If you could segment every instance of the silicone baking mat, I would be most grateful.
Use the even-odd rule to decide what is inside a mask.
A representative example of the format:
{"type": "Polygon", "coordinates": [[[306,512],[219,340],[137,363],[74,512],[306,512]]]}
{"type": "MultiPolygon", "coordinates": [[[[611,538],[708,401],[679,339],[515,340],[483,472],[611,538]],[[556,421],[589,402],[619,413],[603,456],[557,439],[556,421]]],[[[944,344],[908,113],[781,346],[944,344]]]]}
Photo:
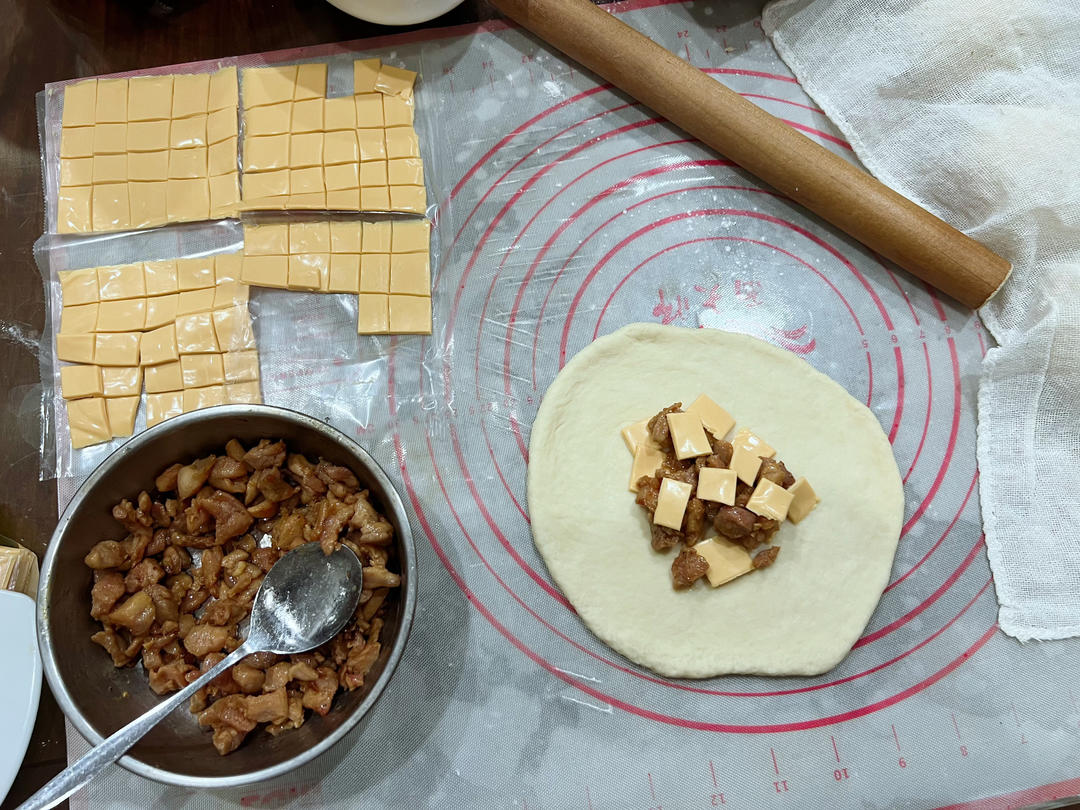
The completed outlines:
{"type": "MultiPolygon", "coordinates": [[[[160,786],[115,768],[74,799],[77,806],[581,807],[933,806],[1012,794],[977,806],[1021,804],[1080,792],[1076,754],[1080,716],[1073,689],[1080,641],[1020,645],[995,630],[996,605],[980,527],[974,444],[976,380],[987,341],[976,316],[924,287],[515,29],[485,26],[263,56],[268,61],[363,53],[419,67],[418,120],[436,216],[435,334],[430,338],[357,338],[346,302],[270,291],[253,296],[267,401],[325,418],[362,442],[391,473],[411,509],[420,555],[420,598],[412,637],[399,669],[374,713],[350,738],[313,764],[271,784],[213,794],[160,786]],[[726,678],[700,682],[663,680],[621,658],[591,636],[551,581],[531,542],[524,486],[530,423],[546,387],[564,362],[598,335],[639,320],[749,332],[793,351],[871,406],[892,442],[906,490],[905,523],[891,581],[864,635],[838,668],[818,678],[726,678]]],[[[612,11],[838,154],[854,160],[849,147],[800,89],[763,36],[752,3],[625,3],[612,11]]],[[[62,501],[76,481],[62,479],[62,501]]],[[[85,748],[72,734],[72,756],[85,748]]]]}

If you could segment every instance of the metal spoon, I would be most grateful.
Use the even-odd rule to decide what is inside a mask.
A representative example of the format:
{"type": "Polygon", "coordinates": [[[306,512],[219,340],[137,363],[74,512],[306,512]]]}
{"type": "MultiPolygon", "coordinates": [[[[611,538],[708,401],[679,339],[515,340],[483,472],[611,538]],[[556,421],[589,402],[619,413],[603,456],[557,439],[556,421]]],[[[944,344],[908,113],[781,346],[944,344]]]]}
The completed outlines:
{"type": "Polygon", "coordinates": [[[265,576],[254,600],[247,637],[239,647],[200,677],[112,735],[58,775],[23,804],[19,810],[37,810],[51,807],[65,799],[118,759],[161,720],[186,701],[198,690],[245,657],[257,652],[288,654],[306,652],[328,642],[346,626],[357,610],[362,584],[362,566],[355,553],[345,546],[326,556],[317,542],[304,544],[281,557],[265,576]]]}

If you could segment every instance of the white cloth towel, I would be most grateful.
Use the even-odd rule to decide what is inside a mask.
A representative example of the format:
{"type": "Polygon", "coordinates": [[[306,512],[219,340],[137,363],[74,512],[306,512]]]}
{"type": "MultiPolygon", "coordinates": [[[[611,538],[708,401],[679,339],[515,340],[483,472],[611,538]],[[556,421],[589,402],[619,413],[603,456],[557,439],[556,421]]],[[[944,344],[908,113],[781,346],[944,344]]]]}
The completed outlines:
{"type": "Polygon", "coordinates": [[[1020,641],[1080,636],[1080,4],[1075,0],[780,0],[764,9],[763,23],[779,52],[812,97],[843,132],[866,167],[882,181],[1009,259],[1015,265],[1011,278],[979,314],[999,345],[987,353],[979,391],[978,460],[986,542],[1000,606],[999,626],[1020,641]]]}

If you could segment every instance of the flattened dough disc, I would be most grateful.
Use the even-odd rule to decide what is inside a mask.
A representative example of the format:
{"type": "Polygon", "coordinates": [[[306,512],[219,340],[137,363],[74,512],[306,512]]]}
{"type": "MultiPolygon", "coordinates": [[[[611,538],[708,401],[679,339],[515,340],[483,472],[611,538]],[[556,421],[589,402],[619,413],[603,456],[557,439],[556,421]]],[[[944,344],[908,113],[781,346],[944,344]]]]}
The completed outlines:
{"type": "Polygon", "coordinates": [[[669,677],[705,678],[725,674],[816,675],[839,664],[866,626],[890,574],[903,516],[903,488],[890,445],[874,415],[835,382],[795,356],[752,337],[715,330],[632,324],[592,343],[569,362],[547,390],[531,431],[528,498],[534,541],[554,579],[591,630],[605,643],[635,662],[669,677]],[[795,474],[807,477],[822,501],[800,525],[784,523],[774,540],[782,549],[777,564],[714,590],[701,581],[689,592],[675,593],[669,580],[674,551],[662,555],[651,550],[647,518],[627,489],[631,461],[619,429],[679,400],[686,404],[704,392],[778,450],[778,455],[795,474]]]}

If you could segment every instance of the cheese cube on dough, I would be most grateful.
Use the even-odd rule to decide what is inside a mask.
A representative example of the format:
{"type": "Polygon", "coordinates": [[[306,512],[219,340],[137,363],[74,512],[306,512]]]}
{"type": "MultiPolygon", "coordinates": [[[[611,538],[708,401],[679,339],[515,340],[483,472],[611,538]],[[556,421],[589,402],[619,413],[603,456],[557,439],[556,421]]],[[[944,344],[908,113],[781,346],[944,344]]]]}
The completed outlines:
{"type": "Polygon", "coordinates": [[[727,505],[734,505],[736,493],[737,474],[734,470],[709,467],[702,467],[699,472],[696,496],[701,499],[721,503],[727,505]]]}
{"type": "Polygon", "coordinates": [[[746,508],[758,515],[780,521],[786,518],[793,496],[791,492],[763,477],[758,483],[749,500],[746,508]]]}
{"type": "Polygon", "coordinates": [[[787,491],[793,496],[788,509],[787,517],[793,523],[798,523],[810,513],[816,506],[820,499],[805,477],[799,477],[787,491]]]}
{"type": "Polygon", "coordinates": [[[734,418],[724,409],[706,395],[702,394],[684,410],[696,414],[700,419],[704,427],[718,440],[722,440],[735,424],[734,418]]]}
{"type": "Polygon", "coordinates": [[[653,476],[664,460],[665,455],[663,451],[650,440],[638,444],[634,454],[628,489],[633,492],[638,492],[637,482],[644,476],[653,476]]]}
{"type": "Polygon", "coordinates": [[[717,587],[726,583],[753,570],[752,556],[742,546],[718,537],[700,542],[693,546],[694,550],[708,562],[709,566],[706,575],[712,587],[717,587]]]}
{"type": "Polygon", "coordinates": [[[676,530],[680,530],[686,508],[692,492],[692,485],[667,478],[663,478],[660,489],[652,523],[676,530]]]}
{"type": "Polygon", "coordinates": [[[696,414],[688,412],[680,413],[667,413],[667,420],[677,458],[683,460],[710,454],[713,450],[702,426],[702,422],[696,414]]]}
{"type": "Polygon", "coordinates": [[[750,485],[754,484],[761,465],[761,458],[743,446],[735,446],[729,467],[736,472],[738,479],[750,485]]]}
{"type": "Polygon", "coordinates": [[[754,433],[745,428],[737,431],[731,442],[734,448],[743,447],[748,451],[761,458],[771,458],[775,456],[776,450],[754,433]]]}

